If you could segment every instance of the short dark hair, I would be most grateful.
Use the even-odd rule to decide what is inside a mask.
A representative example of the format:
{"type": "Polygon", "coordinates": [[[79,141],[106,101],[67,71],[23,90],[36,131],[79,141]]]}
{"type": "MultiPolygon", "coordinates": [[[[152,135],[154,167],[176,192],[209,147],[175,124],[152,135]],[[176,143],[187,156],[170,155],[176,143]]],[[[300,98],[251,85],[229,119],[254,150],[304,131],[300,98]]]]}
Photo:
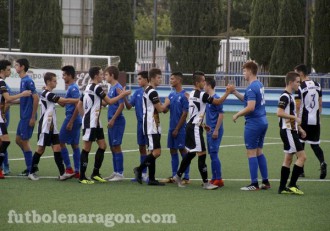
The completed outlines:
{"type": "Polygon", "coordinates": [[[193,80],[193,85],[197,85],[195,84],[201,81],[201,77],[206,75],[203,73],[205,72],[199,71],[195,71],[193,74],[192,78],[193,80]]]}
{"type": "Polygon", "coordinates": [[[65,65],[67,66],[63,66],[61,70],[67,74],[68,75],[70,75],[74,80],[75,76],[75,69],[74,67],[70,65],[65,65]]]}
{"type": "Polygon", "coordinates": [[[117,80],[118,80],[119,75],[119,71],[118,67],[114,66],[110,66],[106,68],[104,72],[108,72],[110,75],[114,75],[114,79],[117,80]]]}
{"type": "Polygon", "coordinates": [[[2,59],[4,60],[0,60],[0,70],[4,70],[8,67],[6,66],[11,66],[11,62],[8,60],[2,59]]]}
{"type": "Polygon", "coordinates": [[[305,76],[309,74],[309,72],[307,66],[304,64],[300,64],[298,65],[293,69],[299,72],[303,72],[303,73],[305,76]]]}
{"type": "Polygon", "coordinates": [[[101,69],[101,67],[97,66],[92,66],[94,67],[90,67],[89,71],[89,75],[92,80],[93,80],[96,75],[98,75],[101,69]]]}
{"type": "Polygon", "coordinates": [[[140,75],[143,79],[147,79],[148,81],[148,71],[142,71],[137,74],[139,76],[140,75]]]}
{"type": "Polygon", "coordinates": [[[291,82],[296,81],[294,80],[298,77],[300,77],[298,73],[294,71],[291,71],[287,73],[285,78],[285,82],[287,86],[291,80],[291,82]]]}
{"type": "Polygon", "coordinates": [[[173,76],[183,79],[183,76],[182,72],[175,72],[171,73],[171,77],[173,74],[173,76]]]}
{"type": "Polygon", "coordinates": [[[257,63],[256,63],[253,61],[249,61],[245,63],[244,62],[243,69],[247,69],[251,70],[251,71],[253,75],[257,75],[258,70],[258,66],[257,63]]]}
{"type": "Polygon", "coordinates": [[[47,82],[52,80],[53,77],[56,77],[56,74],[51,72],[46,72],[44,76],[44,81],[47,86],[47,82]]]}
{"type": "Polygon", "coordinates": [[[27,72],[29,68],[30,67],[29,62],[26,58],[21,58],[23,59],[18,59],[17,58],[16,63],[19,63],[20,66],[23,66],[24,64],[24,71],[27,72]]]}
{"type": "Polygon", "coordinates": [[[162,75],[162,73],[160,69],[158,68],[151,68],[149,71],[149,82],[151,78],[154,78],[158,75],[162,75]]]}
{"type": "Polygon", "coordinates": [[[215,78],[208,77],[210,78],[206,78],[205,80],[207,85],[210,85],[212,89],[214,89],[216,85],[216,83],[214,79],[215,78]]]}

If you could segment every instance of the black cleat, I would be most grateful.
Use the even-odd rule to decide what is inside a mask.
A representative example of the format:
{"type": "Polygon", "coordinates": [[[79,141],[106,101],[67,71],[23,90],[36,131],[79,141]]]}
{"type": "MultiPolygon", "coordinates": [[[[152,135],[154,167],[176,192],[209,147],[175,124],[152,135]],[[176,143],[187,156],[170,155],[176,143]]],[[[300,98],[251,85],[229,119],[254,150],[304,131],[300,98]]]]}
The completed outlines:
{"type": "Polygon", "coordinates": [[[165,183],[160,182],[157,180],[151,180],[149,179],[148,185],[153,186],[165,186],[165,183]]]}
{"type": "Polygon", "coordinates": [[[327,165],[324,161],[321,165],[321,170],[320,168],[321,174],[320,175],[320,179],[325,179],[325,178],[327,174],[327,165]]]}
{"type": "Polygon", "coordinates": [[[136,181],[140,184],[142,184],[142,171],[141,173],[138,169],[138,167],[137,167],[133,169],[136,181]]]}
{"type": "Polygon", "coordinates": [[[305,177],[305,173],[303,172],[298,176],[304,178],[305,177]]]}

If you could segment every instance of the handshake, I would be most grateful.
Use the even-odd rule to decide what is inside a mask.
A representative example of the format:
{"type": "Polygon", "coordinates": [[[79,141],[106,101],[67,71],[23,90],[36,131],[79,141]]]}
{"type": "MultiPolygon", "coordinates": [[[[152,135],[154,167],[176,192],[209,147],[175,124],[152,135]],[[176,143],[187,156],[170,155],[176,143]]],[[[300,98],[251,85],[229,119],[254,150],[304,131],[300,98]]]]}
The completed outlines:
{"type": "Polygon", "coordinates": [[[228,84],[226,87],[226,92],[230,94],[234,93],[234,92],[236,89],[234,85],[228,84]]]}

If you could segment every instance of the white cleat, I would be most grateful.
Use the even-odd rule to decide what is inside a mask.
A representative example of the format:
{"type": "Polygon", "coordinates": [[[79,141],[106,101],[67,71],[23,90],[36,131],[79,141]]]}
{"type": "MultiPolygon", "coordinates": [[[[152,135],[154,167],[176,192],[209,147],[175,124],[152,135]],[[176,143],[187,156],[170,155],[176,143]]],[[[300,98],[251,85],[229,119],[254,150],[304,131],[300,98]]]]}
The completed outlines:
{"type": "Polygon", "coordinates": [[[211,184],[208,182],[204,183],[203,184],[203,188],[207,190],[213,190],[218,188],[218,186],[216,185],[211,184]]]}
{"type": "Polygon", "coordinates": [[[111,182],[115,182],[122,181],[124,180],[124,175],[122,174],[116,173],[116,175],[112,178],[107,181],[111,182]]]}
{"type": "Polygon", "coordinates": [[[39,178],[37,174],[35,173],[31,173],[28,175],[28,179],[35,181],[39,180],[39,178]]]}
{"type": "Polygon", "coordinates": [[[180,177],[176,174],[173,178],[173,179],[178,185],[178,187],[183,188],[187,187],[184,185],[182,180],[181,177],[180,177]]]}
{"type": "Polygon", "coordinates": [[[109,176],[104,178],[105,180],[110,181],[110,179],[114,178],[117,174],[118,173],[114,172],[109,176]]]}
{"type": "Polygon", "coordinates": [[[65,172],[64,174],[59,176],[59,180],[62,181],[72,178],[75,174],[76,173],[70,173],[70,174],[65,172]]]}

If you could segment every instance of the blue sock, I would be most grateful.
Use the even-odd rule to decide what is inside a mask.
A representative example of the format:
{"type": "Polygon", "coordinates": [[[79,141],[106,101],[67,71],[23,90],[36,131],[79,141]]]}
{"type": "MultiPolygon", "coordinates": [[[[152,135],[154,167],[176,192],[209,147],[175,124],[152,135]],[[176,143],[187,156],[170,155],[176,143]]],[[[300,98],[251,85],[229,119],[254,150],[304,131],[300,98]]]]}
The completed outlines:
{"type": "Polygon", "coordinates": [[[116,157],[116,162],[117,170],[116,172],[120,174],[123,174],[124,169],[123,162],[124,161],[123,158],[123,154],[121,151],[120,153],[116,153],[114,154],[116,157]]]}
{"type": "Polygon", "coordinates": [[[4,152],[4,157],[3,164],[4,166],[9,167],[8,156],[8,151],[6,150],[5,154],[4,152]]]}
{"type": "Polygon", "coordinates": [[[73,157],[75,172],[79,172],[80,166],[80,148],[78,147],[79,148],[74,148],[73,151],[73,157]]]}
{"type": "Polygon", "coordinates": [[[251,179],[251,183],[258,183],[258,161],[257,157],[250,157],[249,159],[248,157],[249,165],[250,175],[251,179]]]}
{"type": "Polygon", "coordinates": [[[61,151],[62,158],[64,163],[66,167],[67,168],[71,168],[71,163],[70,161],[68,149],[65,147],[66,148],[62,148],[61,151]]]}
{"type": "Polygon", "coordinates": [[[211,162],[212,178],[214,180],[221,179],[221,166],[220,161],[218,157],[218,153],[217,152],[213,152],[211,153],[210,154],[211,162]]]}
{"type": "Polygon", "coordinates": [[[29,173],[31,171],[32,161],[32,151],[24,151],[24,153],[23,151],[24,155],[26,166],[29,173]]]}
{"type": "Polygon", "coordinates": [[[114,154],[116,153],[112,153],[113,159],[112,157],[113,165],[114,172],[115,172],[119,171],[117,169],[117,163],[116,158],[117,160],[117,155],[114,154]]]}
{"type": "MultiPolygon", "coordinates": [[[[189,164],[184,173],[184,178],[186,179],[190,179],[189,173],[190,171],[190,166],[189,164]]],[[[187,154],[187,153],[185,154],[181,154],[182,160],[187,154]]]]}
{"type": "Polygon", "coordinates": [[[258,162],[259,167],[262,178],[264,180],[268,179],[268,174],[267,163],[266,156],[265,158],[264,154],[260,154],[262,155],[257,156],[258,162]]]}
{"type": "MultiPolygon", "coordinates": [[[[140,155],[140,164],[143,163],[147,156],[145,153],[144,155],[140,155]]],[[[147,167],[143,169],[142,172],[143,173],[147,173],[147,167]]]]}
{"type": "Polygon", "coordinates": [[[179,164],[179,158],[178,153],[173,153],[175,154],[171,154],[171,162],[172,172],[172,176],[175,176],[177,172],[179,164]]]}

